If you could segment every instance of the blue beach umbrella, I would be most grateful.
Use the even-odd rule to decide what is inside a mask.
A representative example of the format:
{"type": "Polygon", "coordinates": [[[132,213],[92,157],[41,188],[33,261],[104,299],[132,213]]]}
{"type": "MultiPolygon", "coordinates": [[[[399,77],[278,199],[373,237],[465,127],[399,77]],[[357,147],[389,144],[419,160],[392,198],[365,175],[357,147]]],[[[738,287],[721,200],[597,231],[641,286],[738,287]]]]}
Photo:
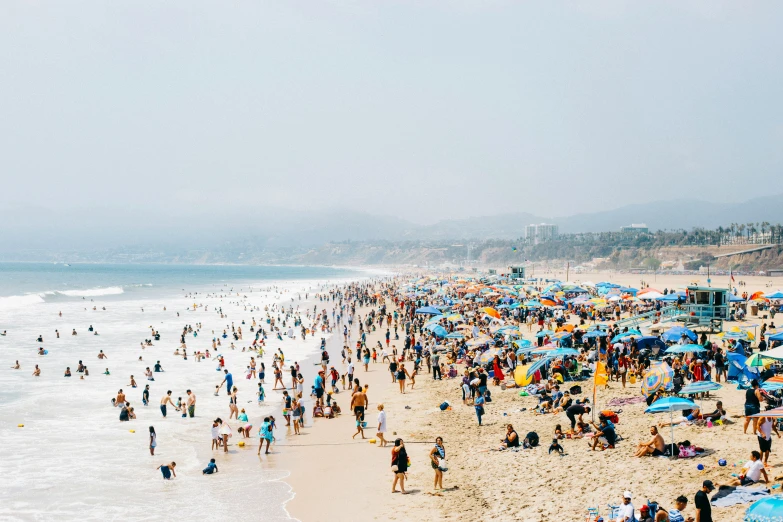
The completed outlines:
{"type": "Polygon", "coordinates": [[[678,341],[684,333],[691,341],[697,341],[697,336],[692,330],[679,326],[677,326],[670,329],[662,335],[663,341],[678,341]]]}
{"type": "Polygon", "coordinates": [[[783,292],[779,290],[777,291],[769,294],[765,294],[764,297],[770,299],[783,299],[783,292]]]}
{"type": "Polygon", "coordinates": [[[595,338],[602,337],[606,336],[606,332],[598,330],[592,330],[583,335],[583,338],[595,338]]]}
{"type": "Polygon", "coordinates": [[[443,338],[447,336],[448,335],[448,331],[442,326],[438,325],[434,325],[434,326],[430,328],[431,331],[435,336],[443,338]]]}
{"type": "Polygon", "coordinates": [[[448,339],[457,339],[459,340],[464,339],[464,335],[458,332],[453,332],[446,335],[447,340],[448,339]]]}
{"type": "Polygon", "coordinates": [[[580,352],[572,348],[557,348],[547,353],[547,357],[553,357],[574,356],[578,356],[580,352]]]}
{"type": "Polygon", "coordinates": [[[532,346],[532,342],[530,340],[524,339],[521,339],[513,341],[513,344],[519,348],[523,348],[532,346]]]}
{"type": "Polygon", "coordinates": [[[783,522],[783,494],[776,494],[757,501],[748,508],[743,518],[743,522],[783,522]]]}
{"type": "Polygon", "coordinates": [[[555,332],[554,332],[550,330],[546,329],[537,333],[536,336],[538,338],[542,338],[546,336],[550,336],[554,335],[555,332]]]}
{"type": "Polygon", "coordinates": [[[708,350],[700,345],[688,344],[686,345],[674,345],[668,348],[666,351],[667,354],[676,354],[689,353],[704,352],[708,350]]]}
{"type": "Polygon", "coordinates": [[[434,315],[441,315],[442,313],[440,310],[434,307],[430,306],[426,306],[418,309],[416,309],[415,313],[417,314],[434,315]]]}
{"type": "Polygon", "coordinates": [[[769,336],[768,340],[771,341],[783,341],[783,331],[780,332],[773,335],[769,336]]]}
{"type": "Polygon", "coordinates": [[[531,378],[535,373],[537,371],[542,367],[549,362],[550,358],[549,356],[544,356],[531,365],[528,369],[526,373],[526,378],[531,378]]]}

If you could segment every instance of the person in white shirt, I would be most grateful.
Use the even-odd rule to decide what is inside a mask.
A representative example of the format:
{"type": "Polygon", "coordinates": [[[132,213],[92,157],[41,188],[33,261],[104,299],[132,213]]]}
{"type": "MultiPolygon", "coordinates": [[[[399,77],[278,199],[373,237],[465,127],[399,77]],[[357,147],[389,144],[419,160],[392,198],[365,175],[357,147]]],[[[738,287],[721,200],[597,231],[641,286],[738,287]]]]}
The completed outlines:
{"type": "Polygon", "coordinates": [[[758,440],[759,446],[759,451],[761,454],[765,466],[767,464],[769,455],[771,450],[772,440],[771,434],[773,430],[779,439],[781,436],[774,424],[772,417],[765,417],[760,419],[758,430],[759,430],[758,440]]]}
{"type": "Polygon", "coordinates": [[[630,491],[625,491],[623,495],[623,504],[619,508],[619,515],[616,520],[619,522],[633,522],[635,519],[635,512],[634,507],[631,501],[632,499],[632,495],[630,491]]]}
{"type": "Polygon", "coordinates": [[[382,403],[377,405],[378,412],[378,421],[377,436],[379,440],[382,447],[384,447],[387,445],[387,441],[385,440],[384,435],[386,431],[386,413],[384,410],[384,406],[382,403]]]}
{"type": "Polygon", "coordinates": [[[751,459],[744,464],[739,478],[733,480],[727,485],[734,486],[745,486],[758,482],[763,474],[764,478],[764,483],[768,483],[769,479],[762,461],[760,452],[755,450],[751,452],[751,459]]]}

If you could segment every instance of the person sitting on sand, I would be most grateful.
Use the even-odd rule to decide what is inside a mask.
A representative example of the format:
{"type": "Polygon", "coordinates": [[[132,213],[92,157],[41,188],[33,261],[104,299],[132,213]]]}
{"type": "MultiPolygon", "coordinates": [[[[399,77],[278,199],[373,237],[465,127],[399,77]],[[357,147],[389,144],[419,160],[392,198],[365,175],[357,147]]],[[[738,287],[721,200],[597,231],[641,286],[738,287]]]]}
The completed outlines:
{"type": "Polygon", "coordinates": [[[700,419],[700,413],[699,409],[695,409],[691,410],[683,410],[683,416],[679,417],[674,417],[673,421],[665,421],[659,422],[658,427],[664,427],[684,423],[691,424],[695,420],[700,419]]]}
{"type": "Polygon", "coordinates": [[[575,430],[572,435],[572,438],[583,438],[586,434],[592,432],[589,424],[579,421],[581,422],[577,422],[575,430]]]}
{"type": "Polygon", "coordinates": [[[658,431],[656,426],[650,426],[650,432],[653,437],[648,441],[639,443],[636,450],[635,457],[640,457],[648,455],[655,456],[659,456],[664,455],[665,445],[663,438],[658,431]]]}
{"type": "Polygon", "coordinates": [[[563,433],[562,428],[560,424],[557,424],[555,428],[554,435],[555,438],[560,440],[561,439],[565,439],[565,435],[563,433]]]}
{"type": "Polygon", "coordinates": [[[741,473],[738,478],[732,480],[727,484],[730,486],[744,486],[751,485],[760,481],[762,474],[764,477],[764,483],[768,483],[769,479],[763,463],[761,460],[761,453],[755,450],[751,452],[751,460],[748,461],[743,465],[741,473]]]}
{"type": "Polygon", "coordinates": [[[614,429],[605,418],[600,418],[600,425],[596,425],[594,422],[590,422],[597,430],[593,437],[592,445],[592,451],[595,451],[596,447],[599,443],[602,444],[602,451],[608,448],[613,449],[616,442],[616,434],[614,429]]]}
{"type": "Polygon", "coordinates": [[[725,409],[723,408],[722,401],[718,401],[716,404],[716,409],[711,413],[702,415],[703,420],[709,420],[713,421],[720,420],[724,420],[727,414],[725,409]]]}
{"type": "Polygon", "coordinates": [[[507,424],[507,431],[505,439],[501,439],[501,450],[514,447],[519,447],[520,443],[519,438],[517,433],[514,429],[512,424],[507,424]]]}

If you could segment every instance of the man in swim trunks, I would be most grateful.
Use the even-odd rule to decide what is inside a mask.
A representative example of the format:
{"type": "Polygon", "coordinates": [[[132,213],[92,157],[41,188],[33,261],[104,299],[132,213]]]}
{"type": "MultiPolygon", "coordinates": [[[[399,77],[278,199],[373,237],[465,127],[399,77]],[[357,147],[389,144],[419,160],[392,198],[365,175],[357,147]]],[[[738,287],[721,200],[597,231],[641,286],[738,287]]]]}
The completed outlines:
{"type": "Polygon", "coordinates": [[[179,411],[175,404],[171,401],[171,395],[172,391],[168,390],[166,395],[161,398],[160,405],[160,409],[163,416],[165,419],[167,412],[167,405],[169,403],[179,411]]]}
{"type": "Polygon", "coordinates": [[[187,391],[188,398],[187,401],[187,409],[189,417],[193,419],[196,405],[196,397],[194,393],[189,389],[187,391]]]}
{"type": "Polygon", "coordinates": [[[646,455],[657,456],[664,455],[665,445],[663,438],[658,431],[656,426],[650,426],[650,432],[653,438],[646,442],[642,442],[637,445],[637,449],[635,455],[637,457],[641,457],[646,455]]]}

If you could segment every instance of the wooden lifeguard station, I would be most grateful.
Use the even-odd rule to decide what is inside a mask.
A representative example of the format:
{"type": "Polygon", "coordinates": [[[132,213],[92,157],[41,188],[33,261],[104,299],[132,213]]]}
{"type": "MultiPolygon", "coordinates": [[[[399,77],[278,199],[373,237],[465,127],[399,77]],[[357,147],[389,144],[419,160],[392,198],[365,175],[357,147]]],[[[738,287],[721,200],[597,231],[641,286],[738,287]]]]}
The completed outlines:
{"type": "Polygon", "coordinates": [[[721,332],[723,328],[723,322],[729,318],[729,288],[706,287],[691,285],[686,288],[686,295],[685,302],[681,304],[684,314],[677,318],[688,326],[711,332],[721,332]]]}
{"type": "Polygon", "coordinates": [[[525,267],[521,266],[509,266],[508,276],[510,280],[525,280],[525,267]]]}

